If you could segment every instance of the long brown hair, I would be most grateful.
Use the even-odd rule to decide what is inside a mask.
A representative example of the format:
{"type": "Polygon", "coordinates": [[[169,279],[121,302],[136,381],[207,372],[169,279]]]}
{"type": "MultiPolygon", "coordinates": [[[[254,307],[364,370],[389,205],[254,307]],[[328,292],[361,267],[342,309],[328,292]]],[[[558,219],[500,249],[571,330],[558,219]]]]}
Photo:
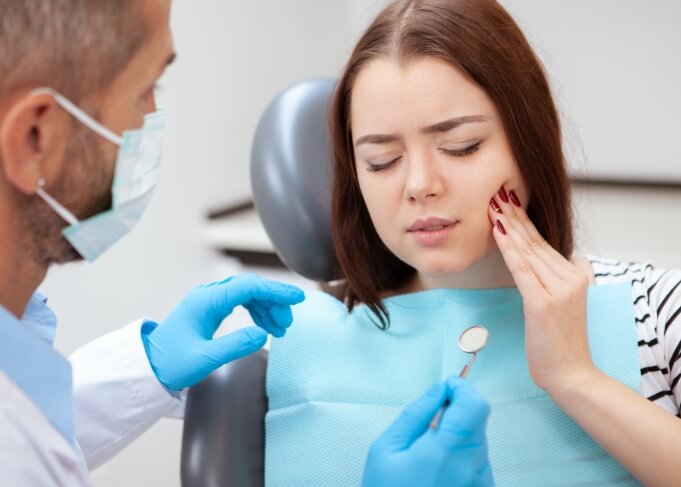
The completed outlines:
{"type": "Polygon", "coordinates": [[[527,213],[542,236],[566,258],[573,252],[573,233],[569,182],[562,146],[560,122],[543,67],[516,23],[496,0],[398,0],[385,7],[359,40],[342,74],[331,107],[331,127],[334,163],[332,206],[332,225],[335,250],[345,283],[344,298],[349,309],[359,302],[366,303],[379,319],[381,328],[387,327],[389,318],[380,298],[382,292],[398,289],[414,275],[415,269],[400,260],[384,245],[374,228],[360,190],[356,174],[350,118],[350,106],[353,84],[359,72],[370,61],[379,57],[388,57],[400,63],[427,56],[441,59],[464,71],[485,90],[499,112],[512,152],[531,195],[527,213]]]}

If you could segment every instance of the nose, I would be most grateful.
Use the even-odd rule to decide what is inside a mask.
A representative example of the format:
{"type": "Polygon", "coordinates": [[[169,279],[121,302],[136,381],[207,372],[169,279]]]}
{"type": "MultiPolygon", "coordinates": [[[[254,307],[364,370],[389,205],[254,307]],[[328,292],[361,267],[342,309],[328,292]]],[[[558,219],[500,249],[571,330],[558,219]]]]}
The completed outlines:
{"type": "Polygon", "coordinates": [[[407,162],[404,190],[405,190],[405,196],[410,202],[417,203],[423,203],[427,201],[436,199],[444,192],[444,184],[442,175],[439,173],[439,169],[435,160],[427,154],[422,154],[411,158],[407,162]]]}

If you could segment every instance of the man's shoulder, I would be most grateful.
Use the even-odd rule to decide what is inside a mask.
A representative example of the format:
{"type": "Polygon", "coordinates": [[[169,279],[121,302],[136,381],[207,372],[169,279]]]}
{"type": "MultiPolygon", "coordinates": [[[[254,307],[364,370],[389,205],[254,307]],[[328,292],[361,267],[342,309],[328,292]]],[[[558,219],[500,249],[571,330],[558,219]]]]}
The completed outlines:
{"type": "Polygon", "coordinates": [[[36,486],[41,485],[64,485],[85,486],[89,485],[86,470],[76,447],[70,445],[50,423],[40,410],[4,372],[0,370],[0,410],[0,468],[4,481],[8,481],[8,485],[36,486]]]}

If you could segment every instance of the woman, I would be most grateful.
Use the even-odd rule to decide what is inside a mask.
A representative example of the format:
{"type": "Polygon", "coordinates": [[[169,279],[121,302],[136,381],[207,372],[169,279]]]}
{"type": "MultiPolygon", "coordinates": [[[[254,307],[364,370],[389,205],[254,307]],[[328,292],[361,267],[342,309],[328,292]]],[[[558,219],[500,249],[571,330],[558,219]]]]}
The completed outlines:
{"type": "MultiPolygon", "coordinates": [[[[318,431],[366,430],[381,420],[371,412],[394,399],[389,393],[430,376],[437,337],[392,348],[404,334],[422,332],[402,323],[403,315],[423,319],[422,329],[448,312],[455,322],[484,297],[484,305],[469,315],[494,321],[499,313],[508,322],[490,331],[490,349],[481,352],[476,366],[504,357],[486,374],[472,372],[470,379],[493,404],[489,428],[492,469],[499,485],[576,485],[581,483],[681,485],[681,421],[678,416],[681,402],[681,272],[574,255],[569,182],[563,153],[559,119],[543,69],[519,28],[495,0],[397,0],[382,11],[360,39],[342,75],[332,106],[332,139],[334,150],[333,224],[335,248],[344,280],[344,310],[328,296],[302,305],[291,338],[272,348],[268,393],[274,410],[268,417],[268,432],[276,439],[280,411],[296,407],[310,419],[310,429],[298,428],[303,443],[318,431]],[[326,396],[325,380],[350,391],[344,398],[326,396]],[[325,409],[324,403],[373,404],[371,409],[325,409]],[[367,315],[382,330],[383,338],[365,326],[367,315]],[[364,373],[378,378],[371,389],[361,380],[364,373]],[[358,337],[374,344],[359,351],[358,337]],[[485,314],[484,308],[498,307],[497,315],[485,314]],[[391,374],[374,375],[392,365],[391,374]],[[495,385],[489,376],[493,373],[502,378],[495,385]],[[385,349],[400,350],[388,358],[385,349]],[[512,287],[520,298],[513,304],[512,287]],[[395,369],[398,359],[409,363],[395,369]],[[495,413],[504,420],[494,424],[495,413]]],[[[352,437],[339,437],[342,453],[334,460],[350,471],[357,460],[348,460],[352,437]]]]}

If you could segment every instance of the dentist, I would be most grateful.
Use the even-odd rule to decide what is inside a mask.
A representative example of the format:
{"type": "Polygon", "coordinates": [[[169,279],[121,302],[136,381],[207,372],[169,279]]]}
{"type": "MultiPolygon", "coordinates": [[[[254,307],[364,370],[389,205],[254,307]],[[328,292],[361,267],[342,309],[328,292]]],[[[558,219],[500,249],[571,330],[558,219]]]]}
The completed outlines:
{"type": "MultiPolygon", "coordinates": [[[[89,485],[87,470],[105,462],[163,417],[183,417],[184,391],[222,365],[262,348],[269,334],[282,338],[292,321],[290,307],[305,299],[301,289],[251,275],[239,276],[192,289],[163,321],[140,320],[86,345],[67,360],[52,349],[57,320],[37,291],[50,265],[97,258],[135,226],[151,197],[160,167],[163,115],[155,106],[154,84],[175,56],[169,25],[170,0],[0,0],[0,259],[0,470],[3,484],[27,486],[64,485],[89,485]],[[256,325],[217,339],[212,336],[223,319],[237,306],[245,306],[256,325]]],[[[437,384],[403,414],[369,452],[364,486],[395,485],[445,485],[486,485],[491,483],[484,431],[489,406],[466,383],[453,380],[437,384]],[[451,402],[438,431],[428,430],[429,420],[444,403],[451,402]]]]}

